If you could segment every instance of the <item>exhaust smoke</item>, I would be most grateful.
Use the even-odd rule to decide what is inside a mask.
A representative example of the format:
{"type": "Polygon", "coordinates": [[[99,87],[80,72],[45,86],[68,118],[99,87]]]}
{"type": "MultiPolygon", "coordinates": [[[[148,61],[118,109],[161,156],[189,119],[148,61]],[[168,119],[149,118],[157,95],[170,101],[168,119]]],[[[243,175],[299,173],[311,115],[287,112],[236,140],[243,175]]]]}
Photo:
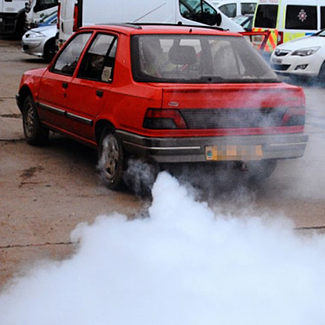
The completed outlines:
{"type": "Polygon", "coordinates": [[[189,190],[166,172],[162,172],[158,176],[152,191],[153,200],[146,217],[128,221],[126,216],[116,213],[110,216],[99,216],[93,224],[80,224],[70,236],[77,245],[75,256],[63,261],[45,262],[22,277],[14,279],[0,294],[0,325],[105,324],[177,325],[242,324],[284,324],[288,325],[323,324],[325,319],[324,303],[325,297],[325,237],[315,234],[308,237],[300,235],[293,230],[294,226],[289,220],[268,215],[258,216],[253,214],[242,216],[215,214],[206,203],[195,199],[193,190],[189,190]]]}

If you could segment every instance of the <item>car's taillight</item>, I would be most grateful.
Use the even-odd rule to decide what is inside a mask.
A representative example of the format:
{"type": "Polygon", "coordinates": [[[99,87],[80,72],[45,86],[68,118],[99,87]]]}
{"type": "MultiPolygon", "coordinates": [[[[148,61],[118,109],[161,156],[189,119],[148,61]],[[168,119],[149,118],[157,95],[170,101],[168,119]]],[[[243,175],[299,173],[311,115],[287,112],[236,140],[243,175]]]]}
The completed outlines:
{"type": "Polygon", "coordinates": [[[57,18],[57,28],[59,31],[60,27],[60,15],[61,3],[58,3],[58,7],[57,18]]]}
{"type": "Polygon", "coordinates": [[[284,40],[284,33],[279,31],[278,33],[277,42],[278,45],[282,44],[284,40]]]}
{"type": "Polygon", "coordinates": [[[151,129],[183,129],[188,128],[181,114],[178,110],[164,109],[157,109],[149,108],[146,113],[143,125],[144,128],[151,129]]]}
{"type": "Polygon", "coordinates": [[[78,25],[78,16],[79,12],[78,8],[78,4],[75,4],[74,11],[74,18],[73,31],[76,31],[77,30],[79,26],[78,25]]]}

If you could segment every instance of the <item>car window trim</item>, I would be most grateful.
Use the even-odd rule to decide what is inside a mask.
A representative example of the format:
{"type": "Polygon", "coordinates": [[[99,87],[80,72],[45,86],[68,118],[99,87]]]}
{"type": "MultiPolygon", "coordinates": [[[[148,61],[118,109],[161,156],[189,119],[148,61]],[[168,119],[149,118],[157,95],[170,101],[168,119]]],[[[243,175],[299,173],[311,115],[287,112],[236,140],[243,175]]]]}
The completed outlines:
{"type": "Polygon", "coordinates": [[[76,75],[75,76],[76,79],[87,80],[89,80],[95,82],[99,82],[107,84],[111,84],[113,82],[113,78],[111,81],[106,81],[79,76],[79,75],[81,64],[84,59],[86,54],[90,49],[92,45],[95,41],[98,35],[108,35],[113,37],[113,40],[110,45],[105,56],[105,61],[103,62],[106,62],[107,57],[115,43],[118,39],[118,34],[110,32],[99,31],[95,31],[90,40],[90,43],[85,46],[85,48],[81,56],[80,56],[78,64],[75,70],[76,75]]]}

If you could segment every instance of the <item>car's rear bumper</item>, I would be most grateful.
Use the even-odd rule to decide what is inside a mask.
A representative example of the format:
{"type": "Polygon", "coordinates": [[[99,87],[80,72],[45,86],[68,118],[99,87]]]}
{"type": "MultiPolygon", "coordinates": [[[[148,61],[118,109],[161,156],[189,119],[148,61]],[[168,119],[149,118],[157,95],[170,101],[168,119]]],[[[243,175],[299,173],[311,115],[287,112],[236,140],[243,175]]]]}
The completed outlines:
{"type": "Polygon", "coordinates": [[[262,159],[285,159],[302,157],[304,153],[309,136],[302,134],[288,134],[239,136],[217,137],[172,138],[155,138],[145,137],[118,130],[116,132],[126,150],[130,153],[153,158],[156,162],[163,163],[188,162],[200,162],[209,161],[206,157],[206,146],[261,146],[263,150],[263,154],[262,159]]]}

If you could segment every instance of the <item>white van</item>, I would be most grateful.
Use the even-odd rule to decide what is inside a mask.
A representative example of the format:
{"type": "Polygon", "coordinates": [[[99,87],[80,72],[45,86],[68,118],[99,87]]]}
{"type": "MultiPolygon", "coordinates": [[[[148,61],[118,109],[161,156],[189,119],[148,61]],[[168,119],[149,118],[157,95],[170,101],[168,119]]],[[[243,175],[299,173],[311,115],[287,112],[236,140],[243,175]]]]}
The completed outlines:
{"type": "MultiPolygon", "coordinates": [[[[259,0],[256,9],[253,25],[253,31],[263,31],[268,30],[271,32],[264,50],[270,53],[280,44],[300,37],[312,34],[325,27],[325,0],[259,0]]],[[[260,41],[257,36],[253,42],[257,47],[260,41]]]]}
{"type": "Polygon", "coordinates": [[[59,9],[58,13],[59,27],[59,47],[65,42],[78,27],[86,25],[101,23],[120,23],[124,22],[135,23],[175,23],[191,25],[204,25],[217,26],[234,31],[243,31],[242,27],[234,22],[222,13],[217,11],[208,1],[202,0],[140,0],[136,1],[126,0],[110,0],[108,5],[106,0],[59,0],[59,9]]]}
{"type": "Polygon", "coordinates": [[[50,15],[56,11],[58,10],[58,0],[29,0],[26,4],[26,27],[28,28],[33,24],[38,22],[43,18],[46,16],[50,15]]]}
{"type": "Polygon", "coordinates": [[[23,35],[24,31],[25,17],[25,0],[10,0],[12,1],[4,0],[0,0],[0,34],[14,34],[19,38],[23,35]]]}
{"type": "Polygon", "coordinates": [[[211,2],[214,6],[214,7],[218,9],[222,12],[229,17],[233,18],[237,16],[240,16],[250,14],[254,14],[257,2],[257,0],[212,0],[211,2]]]}

